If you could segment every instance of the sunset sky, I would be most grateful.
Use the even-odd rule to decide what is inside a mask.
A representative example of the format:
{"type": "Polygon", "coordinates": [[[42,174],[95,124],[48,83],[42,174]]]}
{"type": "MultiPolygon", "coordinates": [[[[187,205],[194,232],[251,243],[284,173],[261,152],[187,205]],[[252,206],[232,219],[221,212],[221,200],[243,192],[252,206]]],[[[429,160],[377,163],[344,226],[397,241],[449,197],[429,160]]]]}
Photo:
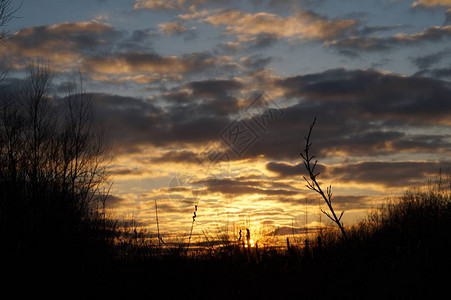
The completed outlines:
{"type": "Polygon", "coordinates": [[[299,154],[304,146],[304,138],[314,117],[318,117],[312,136],[312,150],[318,159],[321,184],[332,185],[333,203],[338,211],[346,210],[342,221],[348,226],[363,218],[368,210],[411,187],[420,185],[451,166],[451,0],[317,0],[270,0],[227,1],[199,0],[25,0],[5,29],[12,35],[0,48],[0,64],[9,71],[6,82],[23,77],[25,62],[38,58],[48,63],[55,73],[54,93],[63,95],[69,81],[79,70],[95,104],[98,119],[110,134],[115,154],[112,171],[113,186],[110,208],[122,217],[132,217],[155,233],[155,202],[158,206],[160,230],[165,233],[190,234],[194,205],[198,205],[193,233],[200,237],[230,228],[251,228],[256,235],[300,232],[305,226],[315,228],[321,223],[328,224],[325,216],[319,213],[319,207],[326,208],[317,195],[306,188],[303,178],[306,174],[299,154]]]}

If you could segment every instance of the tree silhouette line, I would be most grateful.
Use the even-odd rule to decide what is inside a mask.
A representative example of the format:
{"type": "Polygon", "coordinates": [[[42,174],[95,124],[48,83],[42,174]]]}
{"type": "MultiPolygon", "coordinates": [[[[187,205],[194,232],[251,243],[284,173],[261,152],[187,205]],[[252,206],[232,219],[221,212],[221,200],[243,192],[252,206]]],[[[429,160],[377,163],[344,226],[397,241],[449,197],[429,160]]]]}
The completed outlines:
{"type": "Polygon", "coordinates": [[[104,212],[107,194],[103,188],[108,181],[109,144],[105,134],[94,120],[94,110],[89,93],[83,90],[82,81],[70,83],[66,97],[58,97],[52,94],[52,72],[49,67],[40,63],[29,62],[27,66],[27,77],[24,82],[13,83],[1,89],[0,120],[0,237],[4,245],[10,251],[56,247],[74,247],[89,239],[100,238],[92,235],[106,225],[104,212]]]}

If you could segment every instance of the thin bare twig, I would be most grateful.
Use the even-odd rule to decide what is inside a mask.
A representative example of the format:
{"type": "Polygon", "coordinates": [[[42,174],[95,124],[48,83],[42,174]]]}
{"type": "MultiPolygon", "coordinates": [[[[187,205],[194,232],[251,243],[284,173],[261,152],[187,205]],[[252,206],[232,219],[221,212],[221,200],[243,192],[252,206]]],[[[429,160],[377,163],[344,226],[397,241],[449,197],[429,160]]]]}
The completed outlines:
{"type": "Polygon", "coordinates": [[[310,180],[305,177],[303,177],[306,182],[306,187],[311,190],[314,191],[320,195],[326,203],[329,209],[329,212],[321,210],[323,214],[324,214],[338,226],[344,239],[347,240],[347,235],[343,225],[341,221],[342,216],[345,214],[343,210],[338,218],[332,206],[332,190],[331,186],[327,186],[325,193],[317,181],[317,176],[321,173],[319,172],[315,173],[315,169],[317,166],[318,161],[313,159],[317,157],[310,154],[310,149],[312,144],[310,141],[313,128],[317,120],[316,116],[310,126],[308,134],[305,138],[306,143],[304,150],[300,154],[303,160],[304,165],[308,172],[310,180]]]}

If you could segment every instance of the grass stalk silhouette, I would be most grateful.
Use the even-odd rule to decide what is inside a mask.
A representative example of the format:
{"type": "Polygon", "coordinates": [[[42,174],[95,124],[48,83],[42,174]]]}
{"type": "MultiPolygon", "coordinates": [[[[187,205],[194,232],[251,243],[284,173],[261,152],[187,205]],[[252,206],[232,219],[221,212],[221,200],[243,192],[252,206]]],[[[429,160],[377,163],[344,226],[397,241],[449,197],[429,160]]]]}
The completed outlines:
{"type": "Polygon", "coordinates": [[[157,232],[158,246],[159,251],[161,251],[161,244],[164,243],[161,237],[160,232],[159,224],[158,209],[157,201],[156,199],[154,200],[155,206],[155,215],[157,228],[157,232]]]}
{"type": "Polygon", "coordinates": [[[188,251],[190,246],[192,235],[193,230],[196,217],[197,217],[196,212],[197,214],[197,209],[198,207],[196,203],[194,206],[194,210],[193,212],[191,228],[189,237],[188,240],[188,244],[187,249],[188,251]]]}

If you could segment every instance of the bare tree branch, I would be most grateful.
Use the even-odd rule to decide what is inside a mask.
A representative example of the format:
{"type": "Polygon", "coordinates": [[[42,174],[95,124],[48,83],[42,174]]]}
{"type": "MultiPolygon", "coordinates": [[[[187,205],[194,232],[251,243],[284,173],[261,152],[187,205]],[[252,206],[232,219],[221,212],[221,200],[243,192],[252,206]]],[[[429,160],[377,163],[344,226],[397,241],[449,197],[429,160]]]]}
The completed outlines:
{"type": "MultiPolygon", "coordinates": [[[[19,8],[20,8],[21,4],[20,4],[16,7],[12,7],[12,1],[10,0],[0,0],[0,45],[3,44],[10,34],[5,28],[6,27],[8,22],[12,19],[19,8]]],[[[7,71],[5,70],[0,70],[0,82],[6,77],[7,71]]]]}
{"type": "Polygon", "coordinates": [[[16,7],[15,8],[12,4],[12,0],[0,0],[0,29],[1,27],[0,36],[0,42],[3,42],[9,35],[9,33],[4,28],[10,20],[14,18],[14,14],[17,12],[21,5],[21,4],[16,7]]]}
{"type": "Polygon", "coordinates": [[[321,210],[323,214],[324,214],[337,225],[341,232],[343,238],[347,241],[347,235],[343,225],[340,221],[344,213],[343,210],[338,218],[332,206],[332,186],[327,186],[325,194],[317,180],[317,176],[321,173],[319,172],[315,173],[315,169],[317,165],[318,161],[316,160],[312,163],[316,156],[310,154],[310,150],[312,143],[310,142],[312,131],[317,120],[316,116],[310,126],[308,134],[305,138],[306,143],[303,152],[300,153],[304,163],[304,165],[309,174],[310,180],[305,177],[303,177],[307,184],[306,185],[307,188],[319,194],[323,199],[329,208],[329,212],[321,210]]]}

